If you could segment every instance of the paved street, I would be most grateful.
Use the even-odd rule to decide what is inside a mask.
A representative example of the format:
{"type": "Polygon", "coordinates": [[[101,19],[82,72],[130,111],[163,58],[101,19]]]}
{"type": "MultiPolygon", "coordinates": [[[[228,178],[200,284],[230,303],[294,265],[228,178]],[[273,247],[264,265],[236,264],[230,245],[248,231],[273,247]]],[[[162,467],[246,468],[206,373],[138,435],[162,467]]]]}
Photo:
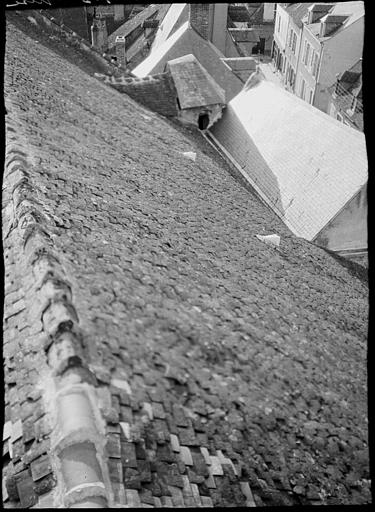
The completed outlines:
{"type": "MultiPolygon", "coordinates": [[[[128,422],[141,430],[140,411],[145,403],[153,403],[155,431],[178,436],[194,455],[196,446],[204,446],[213,454],[220,450],[235,463],[236,472],[250,485],[256,505],[358,504],[370,502],[367,436],[367,377],[366,373],[368,302],[368,284],[355,266],[344,266],[323,250],[291,234],[279,218],[232,177],[223,161],[199,134],[151,112],[97,80],[47,47],[48,42],[32,24],[22,24],[14,13],[8,26],[5,80],[7,107],[21,119],[32,161],[28,176],[47,217],[53,220],[52,241],[70,283],[90,363],[117,378],[124,371],[132,389],[132,402],[127,405],[112,397],[117,421],[128,422]],[[170,419],[177,403],[193,414],[181,428],[170,419]],[[280,251],[256,239],[257,234],[280,234],[280,251]],[[195,163],[181,154],[196,151],[195,163]]],[[[125,488],[137,490],[143,503],[155,504],[153,496],[161,496],[165,458],[159,445],[151,448],[144,433],[151,465],[137,452],[134,465],[123,466],[125,488]]],[[[246,504],[234,473],[217,473],[213,488],[187,460],[178,474],[187,475],[214,506],[246,504]]],[[[269,64],[260,65],[264,73],[269,64]]]]}
{"type": "Polygon", "coordinates": [[[271,59],[267,57],[265,57],[260,61],[259,62],[259,68],[262,73],[267,81],[270,81],[279,86],[283,88],[284,88],[282,77],[280,73],[280,72],[275,70],[275,67],[271,59]]]}

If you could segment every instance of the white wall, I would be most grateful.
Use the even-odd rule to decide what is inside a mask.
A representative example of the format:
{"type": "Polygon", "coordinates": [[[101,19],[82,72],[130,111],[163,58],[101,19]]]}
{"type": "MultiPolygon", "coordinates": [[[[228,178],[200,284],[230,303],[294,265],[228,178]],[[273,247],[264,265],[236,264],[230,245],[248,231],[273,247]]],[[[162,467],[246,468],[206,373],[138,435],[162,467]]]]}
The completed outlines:
{"type": "Polygon", "coordinates": [[[335,252],[346,251],[366,250],[368,243],[367,214],[367,195],[366,186],[363,186],[359,192],[347,204],[343,209],[321,232],[313,242],[335,252]]]}
{"type": "Polygon", "coordinates": [[[277,44],[281,50],[284,50],[286,46],[287,38],[288,31],[289,17],[288,13],[277,3],[277,9],[275,22],[274,33],[274,38],[277,44]],[[279,27],[279,18],[280,20],[280,30],[279,27]]]}
{"type": "Polygon", "coordinates": [[[275,3],[273,3],[265,2],[264,5],[263,17],[263,21],[268,22],[272,22],[274,18],[274,15],[275,3]]]}
{"type": "Polygon", "coordinates": [[[364,29],[364,19],[363,17],[358,20],[325,42],[323,50],[321,67],[318,82],[317,93],[319,96],[319,108],[326,112],[328,107],[329,93],[325,90],[335,82],[337,73],[340,73],[348,69],[356,63],[362,56],[363,51],[364,29]]]}

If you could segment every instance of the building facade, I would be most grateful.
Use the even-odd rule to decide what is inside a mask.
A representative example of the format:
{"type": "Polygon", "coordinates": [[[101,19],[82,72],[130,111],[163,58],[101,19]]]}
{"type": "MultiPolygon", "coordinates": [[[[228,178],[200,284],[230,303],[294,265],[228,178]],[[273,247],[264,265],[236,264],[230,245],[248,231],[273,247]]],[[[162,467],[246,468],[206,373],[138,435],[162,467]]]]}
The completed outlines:
{"type": "Polygon", "coordinates": [[[289,20],[289,15],[285,9],[288,4],[282,3],[278,3],[276,10],[275,22],[274,31],[274,38],[272,48],[272,57],[274,61],[276,67],[281,73],[285,73],[286,62],[285,55],[287,43],[288,36],[289,20]]]}
{"type": "Polygon", "coordinates": [[[332,88],[338,75],[351,67],[362,57],[364,32],[364,2],[359,2],[279,4],[277,6],[272,56],[276,68],[283,76],[283,80],[286,88],[304,100],[328,114],[332,88]]]}
{"type": "Polygon", "coordinates": [[[329,102],[328,114],[336,119],[353,128],[363,131],[363,114],[362,91],[362,58],[357,63],[348,70],[338,76],[336,82],[331,89],[332,93],[329,102]]]}
{"type": "Polygon", "coordinates": [[[301,98],[328,114],[329,103],[331,95],[330,88],[336,81],[337,75],[348,69],[362,57],[364,33],[364,7],[363,2],[341,2],[331,7],[328,13],[314,11],[315,4],[310,7],[304,20],[298,61],[295,91],[301,98]]]}

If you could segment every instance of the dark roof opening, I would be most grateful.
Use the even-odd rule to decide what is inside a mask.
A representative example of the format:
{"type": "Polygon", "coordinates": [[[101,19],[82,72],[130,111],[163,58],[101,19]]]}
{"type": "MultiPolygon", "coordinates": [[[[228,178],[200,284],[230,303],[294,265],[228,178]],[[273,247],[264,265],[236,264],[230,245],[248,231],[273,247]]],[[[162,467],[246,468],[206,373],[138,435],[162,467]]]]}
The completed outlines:
{"type": "Polygon", "coordinates": [[[209,117],[207,113],[203,113],[205,114],[200,114],[198,120],[198,126],[200,130],[204,130],[208,127],[209,123],[209,117]]]}

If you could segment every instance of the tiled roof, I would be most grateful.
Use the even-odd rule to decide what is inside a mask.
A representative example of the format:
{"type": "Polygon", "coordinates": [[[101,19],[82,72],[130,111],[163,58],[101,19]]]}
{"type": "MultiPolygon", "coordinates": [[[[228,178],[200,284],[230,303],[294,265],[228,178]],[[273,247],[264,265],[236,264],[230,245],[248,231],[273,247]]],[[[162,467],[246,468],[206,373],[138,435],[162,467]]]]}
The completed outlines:
{"type": "Polygon", "coordinates": [[[180,104],[182,109],[217,104],[225,105],[225,92],[215,81],[209,74],[200,64],[194,56],[190,54],[168,62],[167,66],[171,72],[177,91],[180,104]]]}
{"type": "Polygon", "coordinates": [[[88,507],[165,507],[333,504],[370,502],[366,387],[368,288],[355,266],[344,266],[325,251],[292,235],[276,215],[232,176],[229,167],[199,134],[160,117],[94,78],[50,49],[50,38],[37,25],[19,29],[18,19],[29,14],[8,16],[5,73],[7,153],[3,187],[3,242],[5,273],[4,347],[5,425],[3,440],[4,507],[66,508],[76,504],[88,507]],[[282,238],[279,251],[263,243],[255,235],[277,232],[282,238]],[[194,163],[182,154],[191,151],[197,153],[194,163]]]}
{"type": "Polygon", "coordinates": [[[111,34],[109,35],[108,40],[109,45],[113,45],[115,42],[117,36],[126,36],[130,34],[137,28],[142,26],[142,23],[146,20],[152,18],[159,19],[160,22],[168,10],[170,4],[151,4],[135,15],[135,16],[128,20],[111,34]]]}
{"type": "Polygon", "coordinates": [[[221,61],[223,54],[210,42],[204,39],[193,29],[189,26],[189,22],[185,22],[182,26],[165,41],[152,51],[142,63],[132,70],[135,76],[142,77],[156,73],[163,72],[168,61],[181,57],[187,54],[193,54],[200,63],[213,78],[221,88],[225,90],[227,102],[234,97],[242,88],[243,84],[239,78],[221,61]]]}
{"type": "Polygon", "coordinates": [[[260,189],[294,233],[312,241],[316,235],[345,205],[366,182],[368,176],[365,138],[363,134],[340,123],[326,114],[270,82],[261,81],[258,85],[242,92],[230,102],[221,120],[212,129],[213,134],[231,149],[232,155],[240,158],[239,164],[244,167],[250,178],[260,189]],[[251,165],[256,155],[261,155],[263,164],[256,169],[251,165]],[[246,144],[238,134],[238,130],[242,130],[249,140],[246,144]]]}

